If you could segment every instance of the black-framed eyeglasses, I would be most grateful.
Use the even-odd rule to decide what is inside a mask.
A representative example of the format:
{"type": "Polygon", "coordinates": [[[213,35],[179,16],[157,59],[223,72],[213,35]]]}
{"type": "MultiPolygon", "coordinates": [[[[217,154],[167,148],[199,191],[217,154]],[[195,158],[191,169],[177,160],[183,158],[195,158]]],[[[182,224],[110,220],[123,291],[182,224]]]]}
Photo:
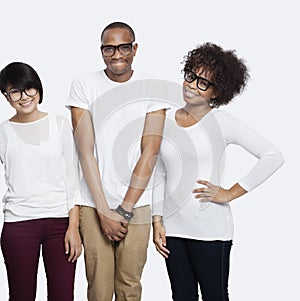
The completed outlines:
{"type": "Polygon", "coordinates": [[[114,55],[116,50],[117,49],[122,55],[126,56],[128,55],[132,52],[134,40],[130,43],[126,43],[117,45],[101,45],[101,49],[102,53],[105,57],[110,57],[114,55]]]}
{"type": "Polygon", "coordinates": [[[3,94],[8,97],[11,101],[16,102],[22,99],[22,93],[24,92],[27,96],[32,97],[36,96],[38,92],[39,91],[35,88],[26,88],[24,89],[12,89],[8,92],[4,92],[3,94]]]}
{"type": "Polygon", "coordinates": [[[193,71],[189,70],[185,70],[184,73],[184,80],[188,82],[188,83],[192,83],[193,81],[197,80],[197,87],[202,91],[206,91],[210,86],[214,86],[214,84],[208,80],[202,77],[197,76],[193,71]]]}

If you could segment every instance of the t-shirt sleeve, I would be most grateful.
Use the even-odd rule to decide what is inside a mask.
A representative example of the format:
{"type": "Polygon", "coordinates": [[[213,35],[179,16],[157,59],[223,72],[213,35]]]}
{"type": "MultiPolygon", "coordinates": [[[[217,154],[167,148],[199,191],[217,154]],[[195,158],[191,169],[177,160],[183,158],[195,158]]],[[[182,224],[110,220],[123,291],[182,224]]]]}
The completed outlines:
{"type": "Polygon", "coordinates": [[[284,162],[283,154],[269,141],[264,137],[252,129],[246,124],[227,113],[222,111],[219,115],[220,124],[225,140],[227,144],[234,144],[240,146],[258,159],[258,161],[252,169],[237,183],[248,191],[252,190],[261,184],[271,176],[284,162]]]}
{"type": "Polygon", "coordinates": [[[148,100],[147,102],[147,106],[146,111],[147,113],[156,111],[164,109],[169,109],[171,105],[170,104],[171,102],[168,97],[168,86],[166,81],[164,81],[156,79],[151,79],[153,80],[145,80],[144,83],[145,87],[143,91],[143,97],[148,100]]]}
{"type": "Polygon", "coordinates": [[[77,78],[72,82],[68,98],[67,99],[65,104],[67,108],[74,107],[76,107],[84,109],[89,109],[89,102],[88,100],[86,91],[87,91],[85,82],[80,78],[77,78]]]}
{"type": "Polygon", "coordinates": [[[149,113],[164,109],[170,109],[170,105],[161,101],[151,100],[150,99],[147,103],[146,109],[146,113],[149,113]]]}

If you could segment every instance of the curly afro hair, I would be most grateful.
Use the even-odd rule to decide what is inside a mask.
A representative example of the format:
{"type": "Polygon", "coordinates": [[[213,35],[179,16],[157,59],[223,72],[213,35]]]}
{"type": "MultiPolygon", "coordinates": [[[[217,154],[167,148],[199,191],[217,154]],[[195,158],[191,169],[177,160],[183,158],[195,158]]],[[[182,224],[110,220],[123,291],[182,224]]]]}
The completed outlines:
{"type": "Polygon", "coordinates": [[[211,79],[214,84],[214,90],[218,96],[210,101],[210,106],[214,108],[227,104],[237,95],[243,91],[250,77],[246,66],[244,60],[237,57],[234,50],[228,50],[226,51],[219,46],[215,44],[207,42],[188,52],[187,56],[184,57],[184,65],[183,72],[190,70],[196,73],[200,68],[204,70],[205,73],[208,72],[212,75],[211,79]]]}

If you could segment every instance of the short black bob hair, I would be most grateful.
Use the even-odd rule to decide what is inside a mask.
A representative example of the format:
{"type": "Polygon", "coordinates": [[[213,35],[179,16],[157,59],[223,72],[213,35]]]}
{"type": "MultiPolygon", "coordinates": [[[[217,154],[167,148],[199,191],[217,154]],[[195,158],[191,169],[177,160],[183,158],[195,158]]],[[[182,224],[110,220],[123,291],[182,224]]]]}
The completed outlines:
{"type": "Polygon", "coordinates": [[[248,79],[250,78],[248,70],[243,59],[237,57],[235,50],[226,50],[215,44],[207,42],[188,52],[187,56],[184,57],[184,65],[183,72],[190,70],[196,73],[200,68],[206,73],[210,73],[212,77],[211,80],[214,84],[213,88],[217,96],[209,102],[212,108],[218,108],[219,106],[228,104],[234,97],[243,91],[246,86],[248,79]]]}
{"type": "Polygon", "coordinates": [[[0,87],[1,93],[7,92],[6,90],[8,86],[12,86],[14,88],[19,89],[34,88],[38,90],[40,98],[39,100],[39,104],[42,103],[43,97],[43,89],[41,81],[36,71],[29,65],[25,63],[21,62],[12,62],[2,69],[0,73],[0,87]]]}

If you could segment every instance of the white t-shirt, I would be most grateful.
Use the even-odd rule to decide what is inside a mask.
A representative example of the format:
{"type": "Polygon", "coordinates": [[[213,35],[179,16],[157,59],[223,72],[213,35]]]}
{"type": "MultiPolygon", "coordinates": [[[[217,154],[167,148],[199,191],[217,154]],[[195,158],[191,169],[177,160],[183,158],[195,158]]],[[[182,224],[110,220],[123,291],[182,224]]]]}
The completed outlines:
{"type": "MultiPolygon", "coordinates": [[[[157,105],[149,104],[153,89],[151,79],[144,75],[138,74],[135,70],[129,81],[122,83],[111,81],[103,70],[81,76],[73,81],[68,99],[67,98],[66,107],[76,107],[89,110],[92,116],[95,134],[95,154],[96,154],[103,187],[106,199],[110,208],[116,208],[122,201],[128,188],[130,181],[131,174],[140,155],[140,146],[146,112],[154,111],[165,107],[166,106],[158,102],[157,105]],[[150,82],[145,82],[148,78],[150,82]]],[[[96,207],[88,188],[84,179],[82,177],[81,184],[81,188],[83,200],[82,204],[87,206],[96,207]]],[[[135,207],[150,205],[152,189],[146,188],[135,207]]]]}
{"type": "Polygon", "coordinates": [[[0,160],[4,165],[7,190],[3,198],[4,206],[4,220],[7,222],[12,222],[42,218],[56,217],[68,217],[68,211],[79,201],[80,195],[79,185],[76,185],[76,179],[74,171],[74,164],[76,164],[76,157],[71,126],[68,121],[63,117],[50,114],[34,122],[20,123],[8,121],[3,122],[0,126],[0,160]]]}
{"type": "Polygon", "coordinates": [[[262,183],[268,178],[283,164],[284,160],[280,152],[266,139],[226,112],[221,110],[212,110],[208,113],[197,123],[189,127],[180,127],[175,120],[176,107],[167,112],[164,136],[161,144],[160,153],[161,158],[155,174],[155,187],[153,193],[153,215],[162,215],[167,236],[171,236],[202,240],[229,240],[233,238],[233,221],[229,203],[199,202],[199,199],[195,199],[192,190],[201,186],[195,182],[200,179],[206,180],[216,185],[222,185],[222,179],[224,172],[225,149],[231,144],[239,145],[257,158],[259,162],[238,182],[245,190],[250,191],[262,183]]]}

